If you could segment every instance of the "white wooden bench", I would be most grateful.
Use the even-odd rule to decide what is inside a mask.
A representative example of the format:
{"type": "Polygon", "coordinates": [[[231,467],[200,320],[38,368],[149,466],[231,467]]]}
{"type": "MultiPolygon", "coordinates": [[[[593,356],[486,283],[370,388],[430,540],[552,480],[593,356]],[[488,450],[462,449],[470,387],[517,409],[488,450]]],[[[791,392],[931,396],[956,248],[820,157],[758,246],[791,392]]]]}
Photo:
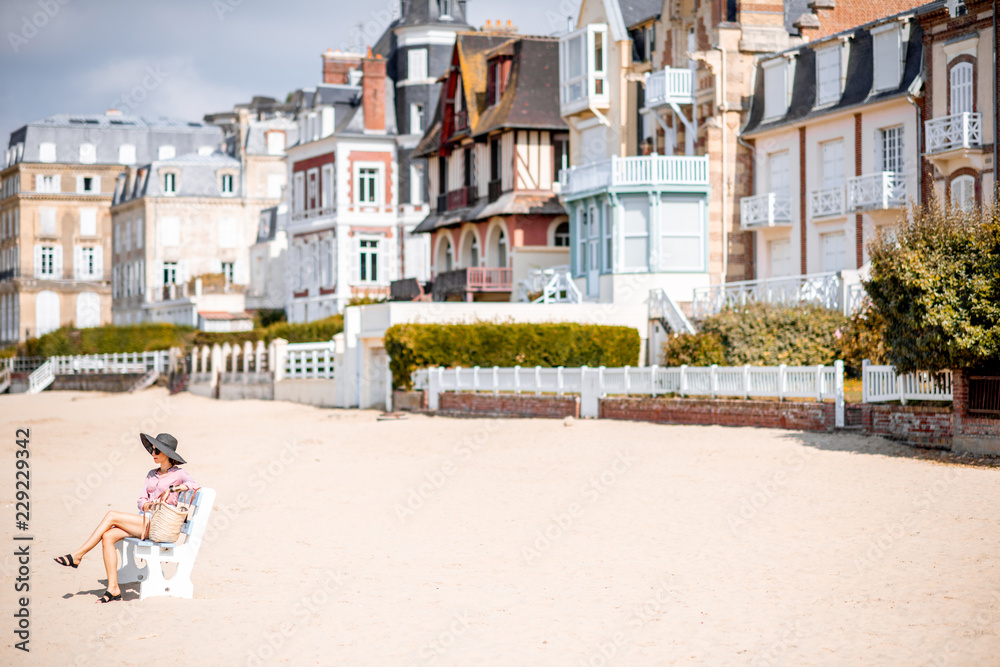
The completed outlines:
{"type": "Polygon", "coordinates": [[[215,489],[202,488],[196,492],[193,503],[196,509],[182,527],[183,542],[173,543],[158,543],[131,537],[125,538],[116,544],[119,551],[118,583],[140,582],[140,601],[148,597],[166,595],[191,599],[193,595],[193,586],[190,577],[213,506],[216,495],[215,489]],[[163,572],[164,563],[177,563],[176,573],[167,580],[163,572]]]}

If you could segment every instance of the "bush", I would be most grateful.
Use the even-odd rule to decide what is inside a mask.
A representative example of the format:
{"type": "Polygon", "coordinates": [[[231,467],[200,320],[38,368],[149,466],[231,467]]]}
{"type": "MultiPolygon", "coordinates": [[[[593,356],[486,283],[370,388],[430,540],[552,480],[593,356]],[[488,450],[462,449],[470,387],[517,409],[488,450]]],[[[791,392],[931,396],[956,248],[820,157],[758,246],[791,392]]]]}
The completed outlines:
{"type": "Polygon", "coordinates": [[[479,322],[472,324],[401,324],[390,327],[385,334],[385,348],[390,358],[394,388],[411,388],[411,371],[432,366],[492,367],[533,366],[554,367],[605,366],[614,367],[637,364],[640,347],[639,333],[632,327],[587,325],[573,323],[501,323],[479,322]]]}
{"type": "Polygon", "coordinates": [[[847,319],[839,312],[813,305],[787,306],[764,304],[751,304],[741,309],[727,309],[702,321],[699,334],[683,334],[670,339],[664,347],[665,364],[674,365],[682,358],[688,365],[721,365],[736,366],[748,364],[762,366],[831,364],[838,359],[841,348],[836,333],[846,327],[847,319]]]}
{"type": "Polygon", "coordinates": [[[178,345],[183,346],[195,330],[189,326],[180,326],[164,323],[148,323],[144,324],[124,326],[111,325],[81,329],[64,327],[35,339],[29,339],[25,344],[24,351],[27,356],[41,356],[97,354],[162,350],[178,345]]]}
{"type": "Polygon", "coordinates": [[[692,366],[726,365],[725,349],[719,337],[714,333],[701,332],[694,334],[681,334],[673,336],[663,346],[663,364],[668,366],[694,365],[692,366]]]}
{"type": "Polygon", "coordinates": [[[863,360],[868,359],[874,364],[880,365],[888,363],[885,345],[885,322],[880,312],[871,307],[870,302],[866,306],[849,318],[846,326],[841,330],[842,336],[840,341],[841,357],[845,361],[849,374],[854,377],[860,377],[863,360]]]}
{"type": "Polygon", "coordinates": [[[864,284],[873,308],[882,317],[887,360],[901,373],[976,367],[1000,359],[1000,202],[994,201],[992,208],[965,211],[932,201],[928,205],[913,209],[910,221],[902,223],[895,236],[881,235],[870,244],[871,276],[864,284]]]}

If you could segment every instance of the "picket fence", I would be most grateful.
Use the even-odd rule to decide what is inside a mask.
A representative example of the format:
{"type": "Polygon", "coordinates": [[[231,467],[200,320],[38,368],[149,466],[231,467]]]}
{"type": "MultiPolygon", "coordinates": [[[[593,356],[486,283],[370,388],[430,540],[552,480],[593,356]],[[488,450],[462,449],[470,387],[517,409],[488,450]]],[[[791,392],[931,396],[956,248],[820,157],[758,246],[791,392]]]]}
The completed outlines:
{"type": "Polygon", "coordinates": [[[873,365],[867,359],[863,363],[862,384],[863,402],[868,403],[899,401],[905,405],[907,401],[927,400],[934,401],[953,401],[951,371],[945,371],[934,373],[923,371],[902,375],[897,373],[895,367],[888,365],[873,365]]]}

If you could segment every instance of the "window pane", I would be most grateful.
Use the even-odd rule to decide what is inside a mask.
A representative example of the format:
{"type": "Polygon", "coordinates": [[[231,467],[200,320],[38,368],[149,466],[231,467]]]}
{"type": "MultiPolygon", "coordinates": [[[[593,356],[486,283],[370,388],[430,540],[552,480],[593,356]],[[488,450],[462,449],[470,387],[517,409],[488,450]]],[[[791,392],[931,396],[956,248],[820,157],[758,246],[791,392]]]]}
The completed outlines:
{"type": "Polygon", "coordinates": [[[666,236],[661,239],[660,254],[660,268],[668,270],[699,270],[702,265],[701,239],[693,237],[674,237],[666,236]]]}
{"type": "Polygon", "coordinates": [[[626,238],[624,242],[625,257],[624,260],[627,268],[646,268],[648,264],[648,237],[636,237],[634,238],[626,238]]]}

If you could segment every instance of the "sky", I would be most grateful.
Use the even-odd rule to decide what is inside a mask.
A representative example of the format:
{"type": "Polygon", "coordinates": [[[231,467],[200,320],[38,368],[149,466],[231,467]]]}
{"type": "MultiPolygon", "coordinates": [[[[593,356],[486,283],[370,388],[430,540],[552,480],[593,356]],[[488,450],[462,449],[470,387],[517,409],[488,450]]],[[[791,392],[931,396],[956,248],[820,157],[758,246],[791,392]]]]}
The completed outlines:
{"type": "MultiPolygon", "coordinates": [[[[390,21],[392,0],[0,0],[0,135],[6,148],[10,133],[33,120],[60,113],[103,113],[110,108],[148,117],[171,116],[194,121],[260,95],[281,99],[292,90],[314,87],[321,77],[320,54],[328,48],[348,50],[360,37],[367,46],[374,43],[390,21]]],[[[580,0],[468,0],[467,23],[478,28],[489,20],[512,20],[522,34],[553,34],[566,29],[566,17],[577,14],[580,0]]]]}

